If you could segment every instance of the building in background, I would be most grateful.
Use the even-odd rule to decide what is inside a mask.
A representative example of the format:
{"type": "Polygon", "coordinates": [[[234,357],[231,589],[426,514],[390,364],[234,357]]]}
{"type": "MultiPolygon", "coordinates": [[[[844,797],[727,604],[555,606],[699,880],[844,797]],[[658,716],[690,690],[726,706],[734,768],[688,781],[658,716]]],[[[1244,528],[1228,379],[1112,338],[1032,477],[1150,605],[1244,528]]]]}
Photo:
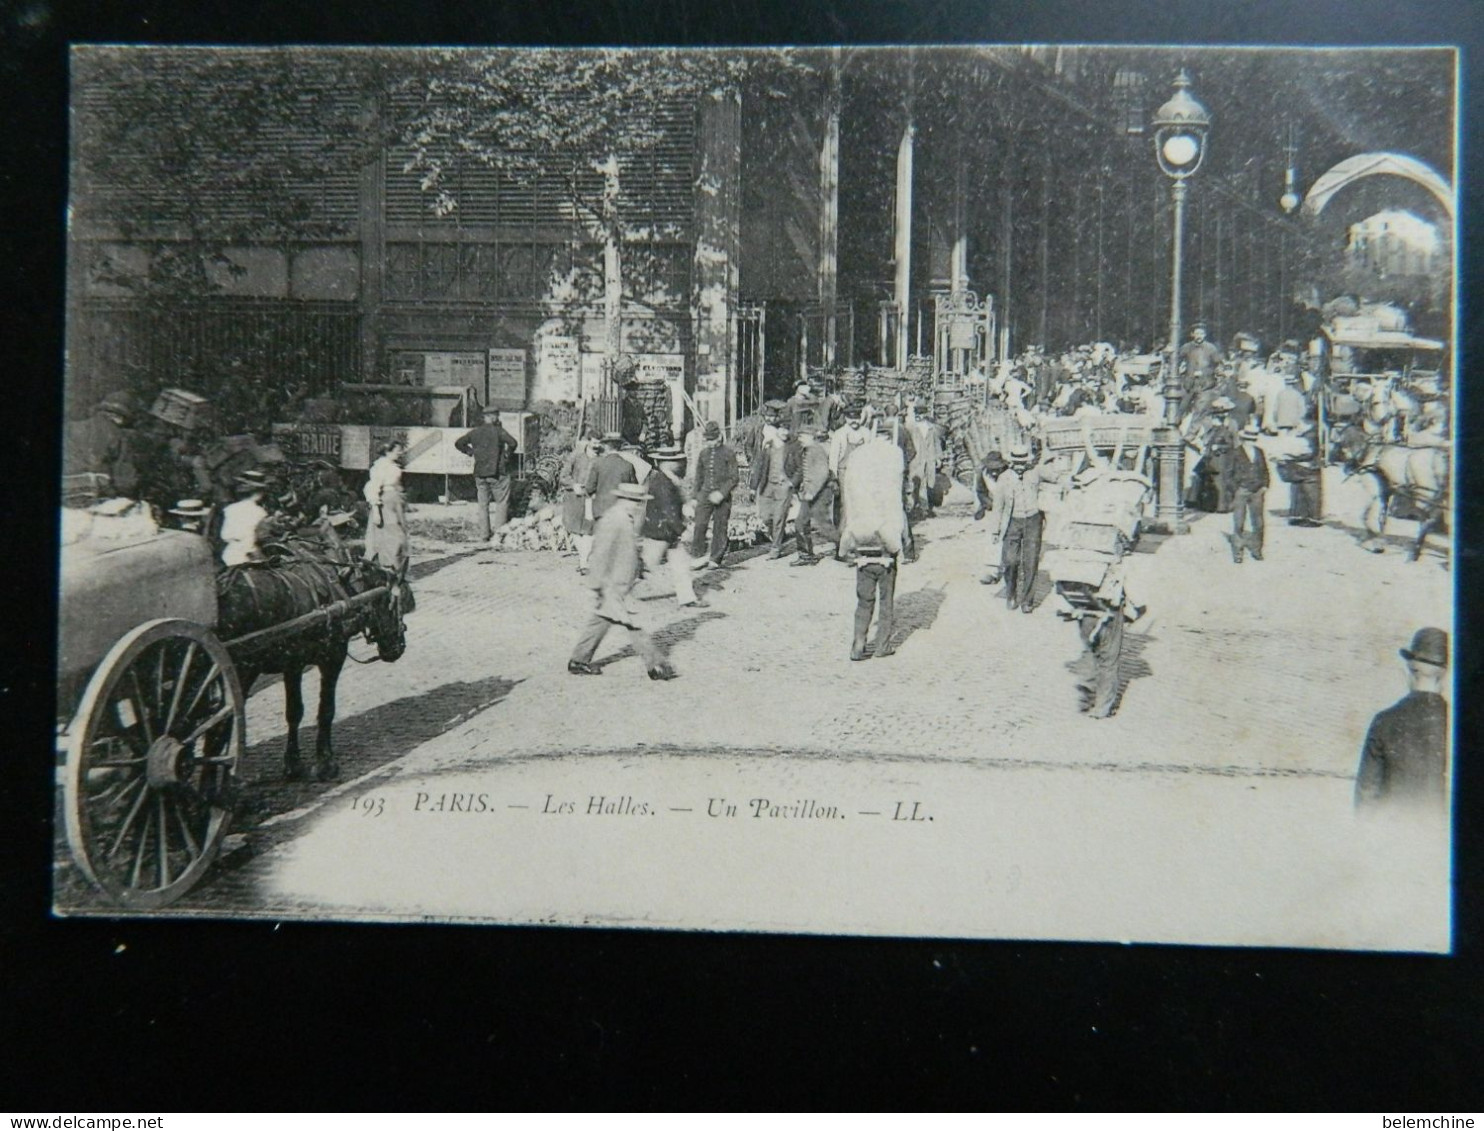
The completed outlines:
{"type": "MultiPolygon", "coordinates": [[[[1096,340],[1149,348],[1168,334],[1169,196],[1145,128],[1179,66],[1187,64],[1214,119],[1209,161],[1190,199],[1185,249],[1187,318],[1205,317],[1219,342],[1241,328],[1272,342],[1304,336],[1359,255],[1397,257],[1390,231],[1349,237],[1350,225],[1411,204],[1420,190],[1400,176],[1373,176],[1341,190],[1320,219],[1279,208],[1286,166],[1314,175],[1364,150],[1407,149],[1430,167],[1452,172],[1452,53],[1338,53],[1303,60],[1284,52],[1082,48],[853,48],[760,52],[485,52],[87,48],[74,56],[74,134],[69,269],[68,410],[80,413],[109,389],[183,386],[207,394],[243,422],[282,419],[300,402],[348,383],[474,387],[480,401],[513,410],[541,401],[612,401],[616,373],[671,386],[677,430],[691,414],[732,421],[813,371],[869,363],[949,366],[1042,344],[1053,349],[1096,340]]],[[[1446,338],[1450,293],[1435,287],[1412,307],[1420,329],[1446,338]]],[[[1426,269],[1446,276],[1451,227],[1426,269]]]]}

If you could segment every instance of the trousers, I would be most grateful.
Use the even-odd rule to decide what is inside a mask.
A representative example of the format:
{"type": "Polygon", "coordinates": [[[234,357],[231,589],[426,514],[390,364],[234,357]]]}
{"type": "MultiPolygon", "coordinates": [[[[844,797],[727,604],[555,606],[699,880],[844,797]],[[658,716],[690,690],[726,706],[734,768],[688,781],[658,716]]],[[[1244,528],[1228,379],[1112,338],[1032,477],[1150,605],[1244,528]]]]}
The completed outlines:
{"type": "Polygon", "coordinates": [[[1265,515],[1264,510],[1266,487],[1254,490],[1238,487],[1233,494],[1233,546],[1238,547],[1245,546],[1261,555],[1265,532],[1265,515]],[[1250,535],[1244,529],[1250,524],[1250,535]]]}
{"type": "Polygon", "coordinates": [[[857,657],[863,654],[870,624],[874,614],[877,618],[875,649],[877,655],[890,654],[890,639],[894,625],[894,597],[896,578],[895,563],[877,560],[864,560],[857,566],[856,587],[857,602],[851,655],[857,657]]]}
{"type": "Polygon", "coordinates": [[[697,600],[693,582],[691,559],[682,542],[678,541],[673,545],[662,539],[644,538],[641,544],[641,558],[646,576],[657,575],[662,563],[668,562],[669,572],[678,602],[683,605],[697,600]]]}
{"type": "Polygon", "coordinates": [[[838,537],[831,518],[835,503],[835,493],[833,485],[828,485],[812,500],[807,501],[800,497],[800,508],[796,523],[796,533],[799,551],[806,556],[814,556],[813,537],[817,530],[829,539],[838,537]]]}
{"type": "Polygon", "coordinates": [[[1008,603],[1011,607],[1031,607],[1041,550],[1044,515],[1039,513],[1022,518],[1010,518],[1003,540],[1002,558],[1008,603]]]}
{"type": "Polygon", "coordinates": [[[721,565],[726,553],[728,544],[728,524],[732,502],[730,495],[725,496],[721,503],[712,504],[703,493],[697,500],[694,521],[695,525],[691,556],[698,560],[708,556],[714,564],[721,565]],[[711,529],[708,549],[707,533],[709,525],[711,529]]]}
{"type": "Polygon", "coordinates": [[[477,522],[481,540],[488,540],[493,530],[502,527],[507,523],[511,481],[508,476],[494,477],[476,477],[477,522]],[[490,512],[493,505],[493,520],[490,512]]]}
{"type": "Polygon", "coordinates": [[[1321,481],[1317,475],[1311,478],[1295,479],[1290,484],[1290,518],[1319,521],[1322,517],[1321,481]]]}
{"type": "MultiPolygon", "coordinates": [[[[585,626],[571,656],[571,660],[583,663],[590,663],[602,641],[610,629],[616,627],[614,622],[599,615],[595,612],[585,626]]],[[[631,645],[643,661],[647,669],[652,669],[664,660],[663,652],[650,633],[645,629],[629,626],[621,626],[627,629],[631,645]]],[[[602,596],[598,594],[598,604],[602,604],[602,596]]]]}
{"type": "Polygon", "coordinates": [[[1124,634],[1124,616],[1120,607],[1105,618],[1094,615],[1083,615],[1078,622],[1084,648],[1084,675],[1078,685],[1089,698],[1084,709],[1094,717],[1104,718],[1113,714],[1119,691],[1119,670],[1124,634]]]}

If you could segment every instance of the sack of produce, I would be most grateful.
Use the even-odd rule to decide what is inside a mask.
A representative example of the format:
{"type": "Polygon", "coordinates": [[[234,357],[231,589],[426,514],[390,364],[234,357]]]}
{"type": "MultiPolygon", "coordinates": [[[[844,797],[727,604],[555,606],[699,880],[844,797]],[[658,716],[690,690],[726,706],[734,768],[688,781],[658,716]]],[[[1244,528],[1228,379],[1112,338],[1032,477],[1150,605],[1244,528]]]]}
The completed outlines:
{"type": "Polygon", "coordinates": [[[840,552],[847,555],[860,546],[879,545],[894,555],[902,551],[907,518],[903,502],[903,478],[905,467],[902,450],[889,440],[877,439],[860,446],[852,455],[842,470],[841,483],[844,520],[840,543],[840,552]]]}

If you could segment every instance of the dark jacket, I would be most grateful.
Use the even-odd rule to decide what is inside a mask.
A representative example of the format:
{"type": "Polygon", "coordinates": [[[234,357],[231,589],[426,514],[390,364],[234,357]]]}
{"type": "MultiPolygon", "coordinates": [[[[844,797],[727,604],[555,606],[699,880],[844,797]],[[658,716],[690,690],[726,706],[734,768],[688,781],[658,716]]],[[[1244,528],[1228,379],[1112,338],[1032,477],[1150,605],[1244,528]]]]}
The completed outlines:
{"type": "Polygon", "coordinates": [[[1388,799],[1442,805],[1446,798],[1445,781],[1447,764],[1448,708],[1445,700],[1435,693],[1413,691],[1397,703],[1374,717],[1365,740],[1356,783],[1356,801],[1359,805],[1388,799]]]}
{"type": "Polygon", "coordinates": [[[698,499],[703,499],[713,491],[718,491],[729,497],[738,483],[739,475],[738,461],[735,451],[725,443],[705,446],[696,457],[694,471],[695,488],[698,499]]]}
{"type": "Polygon", "coordinates": [[[680,487],[657,467],[646,480],[645,489],[651,496],[646,505],[641,532],[643,538],[661,540],[673,546],[680,538],[685,526],[683,511],[684,497],[680,487]]]}
{"type": "Polygon", "coordinates": [[[1239,389],[1234,392],[1228,394],[1234,405],[1229,415],[1233,428],[1239,430],[1256,414],[1256,400],[1248,393],[1239,389]]]}
{"type": "Polygon", "coordinates": [[[802,499],[810,503],[823,491],[830,478],[828,446],[816,441],[807,447],[791,444],[785,460],[785,472],[802,499]]]}
{"type": "Polygon", "coordinates": [[[635,390],[625,390],[621,397],[620,406],[620,431],[623,438],[628,443],[639,444],[644,437],[647,421],[645,408],[635,390]]]}
{"type": "Polygon", "coordinates": [[[1270,478],[1266,457],[1260,448],[1254,449],[1256,458],[1252,459],[1248,457],[1245,447],[1239,444],[1231,454],[1231,482],[1234,490],[1258,491],[1269,486],[1270,478]]]}
{"type": "Polygon", "coordinates": [[[474,476],[480,478],[500,477],[504,475],[509,457],[517,448],[517,441],[497,422],[487,421],[455,440],[455,449],[474,458],[474,476]]]}
{"type": "Polygon", "coordinates": [[[604,453],[594,460],[589,468],[585,484],[588,493],[592,498],[594,519],[600,518],[610,507],[614,496],[614,490],[620,483],[637,483],[637,477],[633,465],[615,450],[604,453]]]}

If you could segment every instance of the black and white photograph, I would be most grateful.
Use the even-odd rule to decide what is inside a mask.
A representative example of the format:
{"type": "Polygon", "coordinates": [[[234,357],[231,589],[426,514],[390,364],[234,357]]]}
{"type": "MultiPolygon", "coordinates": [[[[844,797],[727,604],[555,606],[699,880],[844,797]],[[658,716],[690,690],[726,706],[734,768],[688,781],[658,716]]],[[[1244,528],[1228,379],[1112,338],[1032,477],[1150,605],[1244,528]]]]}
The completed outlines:
{"type": "Polygon", "coordinates": [[[75,45],[71,50],[52,909],[59,917],[505,924],[1448,953],[1451,949],[1459,51],[1448,47],[873,46],[736,48],[402,48],[75,45]]]}

